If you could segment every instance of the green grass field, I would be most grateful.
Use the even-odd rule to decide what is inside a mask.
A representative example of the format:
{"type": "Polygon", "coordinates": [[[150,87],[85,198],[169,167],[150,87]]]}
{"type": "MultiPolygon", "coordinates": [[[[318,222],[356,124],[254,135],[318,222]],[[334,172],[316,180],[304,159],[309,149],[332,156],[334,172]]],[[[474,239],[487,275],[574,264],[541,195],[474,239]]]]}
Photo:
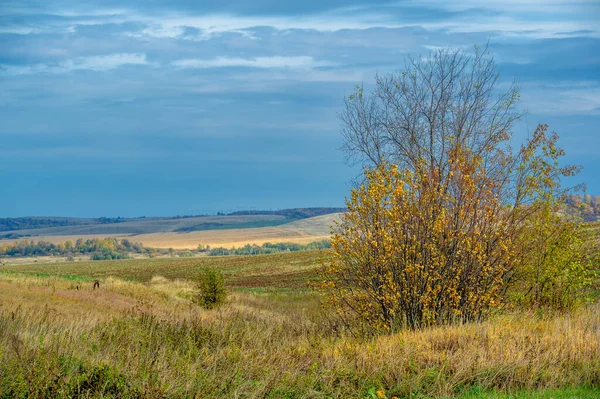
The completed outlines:
{"type": "Polygon", "coordinates": [[[310,251],[270,255],[150,259],[43,264],[9,265],[0,269],[0,397],[68,398],[75,397],[130,398],[420,398],[567,399],[600,397],[600,305],[590,305],[566,314],[504,313],[484,322],[411,331],[369,339],[357,339],[330,323],[328,315],[321,310],[319,295],[304,285],[314,278],[321,259],[331,255],[329,251],[310,251]],[[226,304],[215,310],[205,310],[194,303],[195,279],[201,267],[218,268],[224,272],[229,293],[226,304]],[[101,289],[92,290],[92,279],[101,279],[101,289]]]}

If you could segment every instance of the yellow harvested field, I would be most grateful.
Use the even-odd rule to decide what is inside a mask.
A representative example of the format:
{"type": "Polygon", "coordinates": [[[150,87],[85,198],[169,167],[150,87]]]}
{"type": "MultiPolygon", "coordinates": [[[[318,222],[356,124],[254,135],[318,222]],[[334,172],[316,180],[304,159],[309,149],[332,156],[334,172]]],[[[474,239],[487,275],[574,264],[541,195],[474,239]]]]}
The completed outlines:
{"type": "Polygon", "coordinates": [[[189,249],[197,248],[199,243],[216,247],[230,248],[243,246],[247,244],[254,244],[261,245],[267,242],[277,243],[284,242],[303,244],[330,238],[329,235],[321,236],[311,235],[306,233],[274,227],[221,230],[211,230],[186,233],[176,233],[172,232],[131,235],[118,235],[114,234],[104,235],[60,236],[43,236],[6,240],[1,240],[0,244],[24,240],[43,241],[59,244],[70,240],[74,242],[79,238],[86,240],[95,238],[112,237],[119,239],[129,239],[130,241],[142,243],[145,247],[158,248],[189,249]]]}
{"type": "Polygon", "coordinates": [[[304,244],[320,240],[329,238],[329,236],[319,236],[293,230],[284,229],[280,227],[263,227],[261,228],[235,229],[225,230],[211,230],[186,233],[174,233],[170,232],[164,233],[143,234],[128,238],[134,241],[139,242],[148,247],[159,248],[189,249],[198,247],[199,242],[213,247],[223,247],[227,248],[238,247],[248,244],[254,244],[261,245],[267,242],[290,242],[304,244]]]}

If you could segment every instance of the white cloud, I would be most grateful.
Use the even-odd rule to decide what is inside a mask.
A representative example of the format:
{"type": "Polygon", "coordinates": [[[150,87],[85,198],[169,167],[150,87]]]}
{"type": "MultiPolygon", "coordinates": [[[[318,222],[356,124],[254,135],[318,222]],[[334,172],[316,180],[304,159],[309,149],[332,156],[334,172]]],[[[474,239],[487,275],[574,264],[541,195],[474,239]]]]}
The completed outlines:
{"type": "Polygon", "coordinates": [[[414,0],[409,3],[422,6],[424,4],[435,7],[455,11],[463,11],[474,8],[482,8],[496,11],[525,12],[541,12],[545,13],[552,12],[558,13],[573,12],[584,12],[597,6],[597,0],[487,0],[483,2],[480,0],[465,0],[450,2],[446,0],[414,0]]]}
{"type": "Polygon", "coordinates": [[[79,17],[83,16],[88,17],[107,17],[123,15],[128,13],[127,9],[121,8],[117,8],[113,9],[108,8],[104,9],[97,9],[93,10],[89,9],[85,11],[79,10],[63,10],[53,13],[56,15],[64,17],[79,17]]]}
{"type": "Polygon", "coordinates": [[[339,8],[308,15],[282,16],[249,16],[226,14],[197,14],[168,12],[157,15],[122,9],[102,9],[86,11],[63,10],[47,11],[46,15],[56,15],[69,19],[62,22],[48,22],[46,26],[39,26],[34,29],[11,27],[23,34],[35,33],[41,30],[64,30],[66,26],[132,22],[145,25],[138,30],[123,33],[135,37],[150,37],[177,38],[201,40],[223,32],[246,32],[257,27],[269,27],[281,31],[301,29],[329,32],[347,29],[358,30],[373,28],[398,28],[419,26],[432,30],[444,30],[457,33],[494,32],[496,37],[520,37],[539,38],[562,37],[577,35],[600,37],[600,27],[597,22],[600,5],[597,0],[492,0],[484,2],[477,0],[466,0],[458,2],[450,2],[439,0],[423,0],[388,4],[387,7],[396,9],[391,12],[368,6],[339,8]],[[411,17],[411,10],[416,7],[437,9],[451,11],[457,15],[442,20],[425,16],[417,18],[411,17]],[[200,29],[203,33],[198,37],[191,37],[185,34],[185,27],[200,29]],[[465,12],[470,10],[484,10],[479,18],[465,12]]]}
{"type": "Polygon", "coordinates": [[[518,38],[541,39],[573,37],[577,36],[596,37],[600,37],[600,31],[596,22],[588,21],[571,20],[551,21],[535,21],[510,17],[497,16],[499,17],[491,17],[481,22],[473,22],[472,20],[424,23],[422,26],[428,29],[443,29],[453,33],[463,33],[496,32],[493,39],[504,38],[518,38]],[[586,31],[585,35],[580,32],[586,31]]]}
{"type": "Polygon", "coordinates": [[[2,26],[4,27],[0,27],[0,34],[12,34],[23,35],[36,34],[41,32],[41,30],[39,29],[26,26],[2,26]]]}
{"type": "Polygon", "coordinates": [[[343,30],[364,30],[374,28],[390,28],[388,29],[419,27],[434,31],[445,31],[453,33],[465,33],[494,32],[494,38],[521,38],[540,39],[577,36],[600,37],[600,29],[596,20],[584,18],[580,15],[567,14],[559,20],[546,15],[536,19],[524,14],[486,16],[478,21],[473,16],[453,18],[439,21],[428,19],[404,21],[401,16],[386,15],[367,11],[356,15],[339,15],[333,12],[312,15],[308,17],[299,16],[291,17],[252,17],[229,15],[203,15],[199,16],[171,14],[159,18],[142,15],[131,15],[124,19],[145,24],[146,27],[138,31],[123,33],[135,37],[144,37],[198,39],[184,34],[186,26],[202,31],[200,39],[209,39],[218,33],[233,32],[244,32],[253,36],[252,29],[259,27],[269,27],[283,32],[295,29],[300,30],[312,30],[322,32],[333,32],[343,30]]]}
{"type": "Polygon", "coordinates": [[[525,84],[522,93],[523,104],[534,114],[555,116],[560,115],[591,114],[597,114],[600,107],[600,82],[588,81],[587,82],[571,83],[558,83],[554,82],[546,84],[525,84]]]}
{"type": "Polygon", "coordinates": [[[270,68],[308,69],[320,67],[333,66],[333,63],[326,61],[316,61],[313,57],[305,56],[288,57],[276,56],[270,57],[242,58],[222,57],[218,57],[211,59],[184,59],[175,61],[171,64],[178,68],[210,68],[233,67],[270,68]]]}
{"type": "Polygon", "coordinates": [[[81,57],[73,61],[69,60],[64,64],[66,69],[71,70],[75,70],[84,69],[100,71],[113,69],[125,65],[147,65],[146,54],[130,53],[121,53],[119,54],[115,54],[100,56],[81,57]]]}
{"type": "Polygon", "coordinates": [[[145,23],[149,26],[139,32],[128,32],[132,36],[140,36],[145,35],[153,37],[166,37],[171,38],[183,35],[183,28],[188,27],[202,30],[204,35],[209,37],[217,33],[230,32],[244,32],[249,29],[259,27],[269,27],[282,31],[293,29],[303,29],[321,31],[336,31],[344,29],[368,29],[374,27],[386,27],[393,28],[401,25],[392,21],[387,16],[364,13],[359,16],[341,16],[331,12],[303,17],[299,16],[289,17],[273,17],[261,16],[255,17],[231,15],[197,15],[169,14],[163,15],[159,18],[142,15],[131,15],[132,19],[145,23]]]}
{"type": "Polygon", "coordinates": [[[97,56],[79,57],[71,60],[67,60],[56,64],[37,64],[25,66],[0,65],[0,70],[10,75],[18,75],[40,73],[64,73],[79,70],[106,71],[126,65],[149,65],[146,59],[146,55],[137,53],[119,53],[115,54],[97,56]]]}

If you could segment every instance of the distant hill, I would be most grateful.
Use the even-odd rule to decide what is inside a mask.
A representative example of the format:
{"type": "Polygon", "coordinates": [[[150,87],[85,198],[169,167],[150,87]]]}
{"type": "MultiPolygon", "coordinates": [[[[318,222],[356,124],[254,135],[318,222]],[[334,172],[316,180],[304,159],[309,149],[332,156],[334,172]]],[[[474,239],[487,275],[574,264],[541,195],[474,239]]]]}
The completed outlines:
{"type": "Polygon", "coordinates": [[[207,216],[142,217],[136,218],[80,218],[58,217],[32,217],[6,218],[0,219],[0,239],[14,239],[26,237],[47,236],[92,235],[131,235],[170,232],[181,233],[210,230],[258,228],[262,227],[277,226],[303,219],[340,212],[340,208],[296,208],[273,211],[240,211],[225,215],[207,216]]]}
{"type": "Polygon", "coordinates": [[[334,213],[312,217],[291,222],[281,226],[282,229],[290,231],[295,231],[316,236],[330,236],[332,226],[341,219],[342,212],[338,213],[334,213]]]}
{"type": "Polygon", "coordinates": [[[584,195],[571,195],[567,197],[566,202],[568,208],[571,212],[576,213],[582,216],[585,221],[596,221],[600,220],[600,196],[584,195]]]}
{"type": "Polygon", "coordinates": [[[71,226],[93,223],[93,219],[67,218],[34,217],[21,217],[17,218],[0,218],[0,231],[12,231],[26,229],[31,229],[48,227],[71,226]]]}
{"type": "MultiPolygon", "coordinates": [[[[138,220],[149,220],[164,219],[162,218],[124,218],[120,217],[112,218],[105,217],[95,218],[83,218],[61,217],[18,217],[16,218],[0,218],[0,232],[5,232],[21,230],[32,230],[56,227],[75,226],[98,225],[119,223],[138,220]]],[[[182,218],[178,216],[177,218],[182,218]]]]}

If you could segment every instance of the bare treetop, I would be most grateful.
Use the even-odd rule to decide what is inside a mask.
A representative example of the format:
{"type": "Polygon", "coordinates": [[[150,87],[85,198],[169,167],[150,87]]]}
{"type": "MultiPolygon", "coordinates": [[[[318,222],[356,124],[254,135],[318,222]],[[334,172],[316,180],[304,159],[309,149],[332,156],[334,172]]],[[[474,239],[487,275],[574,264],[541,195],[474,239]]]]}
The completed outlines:
{"type": "Polygon", "coordinates": [[[486,150],[509,138],[513,122],[520,116],[514,109],[519,97],[518,87],[514,81],[506,91],[498,93],[499,77],[494,60],[485,47],[474,46],[473,52],[444,49],[432,52],[425,58],[409,56],[402,71],[382,76],[376,75],[376,89],[367,95],[360,85],[345,101],[345,110],[341,113],[342,131],[345,141],[343,149],[351,163],[363,163],[367,166],[377,166],[385,159],[404,167],[413,168],[421,161],[443,172],[448,167],[447,149],[451,142],[462,144],[478,155],[485,155],[486,150]]]}

